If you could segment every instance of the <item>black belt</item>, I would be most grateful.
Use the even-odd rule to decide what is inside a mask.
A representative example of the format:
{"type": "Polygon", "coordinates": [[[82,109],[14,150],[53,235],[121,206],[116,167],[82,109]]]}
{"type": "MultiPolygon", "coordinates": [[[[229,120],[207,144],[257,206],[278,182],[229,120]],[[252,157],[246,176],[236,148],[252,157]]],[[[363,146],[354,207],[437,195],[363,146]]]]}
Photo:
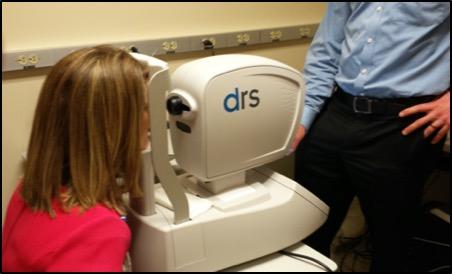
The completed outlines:
{"type": "Polygon", "coordinates": [[[428,102],[433,100],[436,96],[424,96],[420,97],[400,98],[395,98],[385,99],[368,97],[360,96],[354,96],[344,91],[339,87],[337,85],[337,89],[334,96],[336,96],[343,103],[349,107],[354,113],[361,114],[375,114],[396,115],[404,109],[413,105],[424,103],[428,102]]]}

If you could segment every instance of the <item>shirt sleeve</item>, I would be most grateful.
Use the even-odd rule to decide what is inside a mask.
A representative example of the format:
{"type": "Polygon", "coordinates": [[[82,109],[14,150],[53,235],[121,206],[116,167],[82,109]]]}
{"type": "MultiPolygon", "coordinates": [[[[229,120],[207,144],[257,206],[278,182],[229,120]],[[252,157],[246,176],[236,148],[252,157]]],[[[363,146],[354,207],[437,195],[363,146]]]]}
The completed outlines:
{"type": "Polygon", "coordinates": [[[83,271],[121,272],[123,263],[130,243],[130,231],[126,224],[121,220],[112,216],[106,216],[79,227],[74,228],[73,231],[63,232],[68,234],[67,240],[61,243],[60,248],[54,251],[52,255],[46,271],[83,271]]]}
{"type": "Polygon", "coordinates": [[[306,62],[304,68],[304,77],[306,84],[305,106],[300,123],[307,129],[309,129],[316,116],[321,110],[324,104],[325,100],[331,96],[334,85],[334,80],[338,70],[339,59],[341,55],[341,47],[345,37],[345,26],[351,12],[350,8],[348,3],[329,3],[327,11],[318,29],[308,52],[306,62]]]}

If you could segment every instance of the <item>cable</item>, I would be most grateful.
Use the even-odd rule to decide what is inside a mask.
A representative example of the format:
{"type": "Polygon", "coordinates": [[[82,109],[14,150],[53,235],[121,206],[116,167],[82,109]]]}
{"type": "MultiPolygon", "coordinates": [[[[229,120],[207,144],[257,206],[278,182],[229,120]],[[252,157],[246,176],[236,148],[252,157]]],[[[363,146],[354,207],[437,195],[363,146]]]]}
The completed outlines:
{"type": "Polygon", "coordinates": [[[298,257],[304,259],[312,261],[321,266],[328,272],[335,272],[325,264],[318,260],[312,257],[305,255],[295,253],[283,250],[280,250],[279,253],[286,255],[295,259],[299,259],[293,257],[298,257]]]}
{"type": "Polygon", "coordinates": [[[447,270],[450,271],[450,265],[443,265],[445,266],[441,266],[430,270],[427,272],[437,272],[441,271],[449,269],[447,270]]]}
{"type": "Polygon", "coordinates": [[[418,237],[412,237],[412,239],[428,243],[436,245],[450,248],[450,244],[439,242],[435,241],[422,238],[418,237]]]}

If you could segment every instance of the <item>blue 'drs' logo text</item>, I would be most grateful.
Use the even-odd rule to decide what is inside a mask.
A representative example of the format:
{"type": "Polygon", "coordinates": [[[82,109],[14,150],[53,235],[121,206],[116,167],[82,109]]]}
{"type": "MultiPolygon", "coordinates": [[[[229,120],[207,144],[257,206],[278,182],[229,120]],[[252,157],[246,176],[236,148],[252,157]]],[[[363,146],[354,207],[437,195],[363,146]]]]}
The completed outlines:
{"type": "Polygon", "coordinates": [[[259,92],[259,90],[255,89],[250,90],[252,91],[239,91],[239,88],[235,88],[235,91],[228,94],[224,99],[223,105],[225,110],[228,112],[233,112],[238,111],[245,108],[247,103],[249,107],[256,107],[259,105],[260,101],[259,97],[256,96],[259,92]]]}

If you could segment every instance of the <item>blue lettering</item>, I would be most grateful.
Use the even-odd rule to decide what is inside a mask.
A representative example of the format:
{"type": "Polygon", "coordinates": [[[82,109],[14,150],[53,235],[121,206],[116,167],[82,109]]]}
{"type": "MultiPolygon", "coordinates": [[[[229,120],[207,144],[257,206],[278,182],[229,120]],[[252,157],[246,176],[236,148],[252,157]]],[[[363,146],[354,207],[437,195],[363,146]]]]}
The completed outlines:
{"type": "Polygon", "coordinates": [[[237,87],[235,90],[236,91],[227,95],[224,100],[224,109],[229,112],[239,111],[239,97],[238,95],[239,91],[237,87]],[[231,98],[233,101],[233,107],[229,107],[229,102],[231,98]]]}
{"type": "Polygon", "coordinates": [[[228,94],[225,98],[223,102],[224,109],[228,112],[233,112],[238,111],[241,109],[245,109],[247,101],[246,98],[249,97],[248,102],[248,106],[253,108],[258,106],[260,102],[260,100],[258,96],[259,90],[255,89],[253,89],[249,92],[245,90],[240,92],[240,97],[239,94],[239,88],[235,88],[235,91],[228,94]]]}

